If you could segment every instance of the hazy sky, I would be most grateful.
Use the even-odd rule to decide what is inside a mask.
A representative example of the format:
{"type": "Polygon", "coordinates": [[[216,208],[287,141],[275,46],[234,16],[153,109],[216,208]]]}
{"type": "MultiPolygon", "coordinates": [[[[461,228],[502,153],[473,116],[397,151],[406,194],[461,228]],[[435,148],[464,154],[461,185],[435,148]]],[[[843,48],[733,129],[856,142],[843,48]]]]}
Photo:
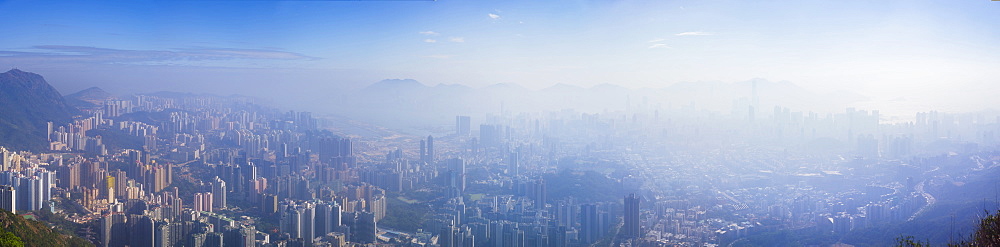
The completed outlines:
{"type": "Polygon", "coordinates": [[[915,1],[730,1],[127,1],[0,1],[0,69],[17,68],[42,74],[64,94],[96,85],[115,93],[162,90],[260,94],[282,97],[358,88],[385,78],[412,78],[428,84],[464,84],[476,87],[499,83],[514,83],[537,89],[560,83],[590,86],[608,82],[628,87],[663,87],[681,81],[740,81],[756,78],[786,80],[816,91],[852,90],[884,102],[906,102],[907,107],[946,104],[968,107],[1000,104],[994,95],[1000,90],[1000,2],[983,0],[915,1]]]}

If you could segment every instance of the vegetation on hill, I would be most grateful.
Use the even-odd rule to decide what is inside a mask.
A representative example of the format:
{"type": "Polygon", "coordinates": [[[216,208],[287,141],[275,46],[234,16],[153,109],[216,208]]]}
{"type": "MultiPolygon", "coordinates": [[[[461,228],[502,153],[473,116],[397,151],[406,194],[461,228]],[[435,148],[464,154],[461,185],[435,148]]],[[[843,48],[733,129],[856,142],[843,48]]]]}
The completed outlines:
{"type": "Polygon", "coordinates": [[[70,105],[74,106],[78,108],[85,107],[90,108],[101,107],[106,100],[110,99],[114,96],[97,87],[91,87],[72,94],[66,95],[64,97],[70,105]]]}
{"type": "Polygon", "coordinates": [[[572,197],[582,202],[621,201],[625,194],[620,184],[616,181],[600,173],[593,171],[577,171],[566,169],[557,174],[548,173],[542,176],[546,182],[548,197],[549,201],[563,200],[567,198],[572,197]]]}
{"type": "Polygon", "coordinates": [[[93,244],[81,238],[71,236],[62,234],[54,230],[45,223],[38,221],[26,219],[23,216],[17,215],[5,210],[0,210],[0,227],[5,232],[0,232],[0,246],[93,246],[93,244]],[[6,234],[10,232],[13,236],[6,234]],[[13,245],[5,245],[9,243],[13,245]],[[20,243],[23,245],[16,245],[20,243]]]}
{"type": "Polygon", "coordinates": [[[379,227],[387,227],[396,230],[415,232],[424,226],[421,223],[426,219],[426,216],[431,210],[427,203],[411,203],[401,200],[399,195],[391,192],[387,198],[387,209],[386,217],[379,222],[379,227]]]}
{"type": "Polygon", "coordinates": [[[133,149],[141,150],[143,145],[143,139],[139,137],[131,135],[125,132],[117,130],[101,129],[91,129],[86,132],[86,135],[92,137],[101,136],[103,144],[107,146],[108,150],[133,149]]]}
{"type": "Polygon", "coordinates": [[[23,241],[18,237],[13,234],[13,233],[0,229],[0,246],[9,247],[23,247],[24,245],[23,241]]]}
{"type": "MultiPolygon", "coordinates": [[[[954,243],[950,243],[946,246],[963,247],[986,246],[1000,246],[1000,211],[993,214],[989,214],[980,220],[975,232],[971,235],[969,240],[954,243]]],[[[922,241],[911,236],[901,236],[895,240],[897,240],[896,246],[903,247],[919,247],[932,246],[928,241],[922,241]]]]}

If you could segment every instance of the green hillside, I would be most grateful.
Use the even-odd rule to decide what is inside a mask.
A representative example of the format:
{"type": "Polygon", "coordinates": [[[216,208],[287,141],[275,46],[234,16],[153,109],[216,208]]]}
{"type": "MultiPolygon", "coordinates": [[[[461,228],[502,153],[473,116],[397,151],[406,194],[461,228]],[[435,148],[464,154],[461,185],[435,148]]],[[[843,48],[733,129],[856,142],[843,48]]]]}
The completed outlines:
{"type": "Polygon", "coordinates": [[[34,246],[94,246],[90,242],[81,238],[60,234],[43,222],[26,219],[23,216],[17,215],[5,210],[0,210],[0,228],[3,228],[0,232],[0,246],[25,246],[29,247],[34,246]],[[24,245],[18,245],[19,242],[24,245]]]}

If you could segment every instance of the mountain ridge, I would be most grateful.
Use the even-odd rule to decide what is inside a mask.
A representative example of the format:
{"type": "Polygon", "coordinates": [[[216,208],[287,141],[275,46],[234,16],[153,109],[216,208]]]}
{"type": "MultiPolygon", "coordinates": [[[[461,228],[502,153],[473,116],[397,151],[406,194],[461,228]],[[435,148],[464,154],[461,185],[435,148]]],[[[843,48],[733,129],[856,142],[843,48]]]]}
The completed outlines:
{"type": "Polygon", "coordinates": [[[0,117],[0,145],[16,150],[23,150],[42,151],[48,148],[46,124],[51,121],[56,127],[70,122],[73,115],[78,114],[78,110],[67,104],[65,98],[40,75],[15,69],[0,74],[0,117]]]}
{"type": "Polygon", "coordinates": [[[114,98],[115,97],[111,94],[98,87],[92,87],[67,95],[63,96],[69,105],[81,110],[99,110],[107,100],[114,98]]]}
{"type": "Polygon", "coordinates": [[[89,87],[91,88],[84,89],[75,93],[63,96],[66,98],[73,98],[89,102],[95,104],[99,104],[108,99],[114,97],[113,95],[109,93],[98,87],[89,87]]]}

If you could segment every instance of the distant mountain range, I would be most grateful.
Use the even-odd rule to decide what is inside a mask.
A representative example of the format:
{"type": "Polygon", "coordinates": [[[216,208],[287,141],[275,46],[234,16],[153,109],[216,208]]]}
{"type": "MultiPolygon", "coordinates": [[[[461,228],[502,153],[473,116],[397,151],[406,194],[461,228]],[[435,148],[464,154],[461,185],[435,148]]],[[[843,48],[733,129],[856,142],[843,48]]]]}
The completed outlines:
{"type": "Polygon", "coordinates": [[[392,127],[399,127],[403,124],[432,125],[448,124],[458,115],[481,116],[486,113],[513,112],[535,112],[571,109],[581,112],[595,113],[626,110],[649,113],[654,109],[677,109],[704,110],[725,113],[747,113],[754,98],[754,90],[759,103],[757,113],[764,117],[770,115],[776,105],[795,111],[841,111],[851,103],[868,100],[865,96],[852,93],[818,94],[802,88],[792,83],[783,81],[778,82],[756,79],[734,83],[712,82],[683,82],[660,88],[645,88],[631,89],[611,84],[602,84],[587,88],[565,84],[558,84],[539,90],[532,90],[516,84],[504,83],[477,88],[460,85],[441,84],[430,86],[411,79],[393,79],[380,81],[350,94],[340,101],[338,113],[354,118],[371,121],[392,127]]]}
{"type": "MultiPolygon", "coordinates": [[[[758,79],[732,83],[714,82],[689,82],[677,83],[661,88],[645,88],[631,89],[612,84],[602,84],[586,88],[567,84],[558,84],[536,91],[509,82],[477,88],[454,84],[441,84],[430,86],[412,79],[393,79],[381,81],[325,102],[323,109],[331,109],[333,113],[397,129],[437,127],[451,125],[456,115],[472,115],[474,124],[482,123],[486,116],[503,112],[509,113],[559,111],[569,109],[589,113],[614,112],[627,110],[631,113],[651,114],[654,109],[698,111],[709,111],[738,116],[747,114],[750,106],[757,99],[757,114],[761,117],[769,116],[775,106],[787,107],[792,111],[812,111],[825,112],[842,111],[845,106],[868,99],[863,96],[851,93],[820,94],[809,91],[789,82],[758,79]]],[[[39,75],[14,69],[0,75],[0,144],[18,150],[32,150],[45,149],[46,122],[51,121],[59,125],[67,123],[79,110],[96,110],[114,96],[99,88],[93,87],[63,97],[39,75]]]]}
{"type": "Polygon", "coordinates": [[[100,109],[106,100],[114,98],[114,96],[100,88],[96,87],[91,87],[69,95],[64,96],[68,104],[79,109],[100,109]]]}
{"type": "Polygon", "coordinates": [[[36,74],[14,69],[0,74],[0,145],[16,150],[31,150],[36,151],[47,150],[48,144],[46,139],[47,129],[47,122],[51,121],[57,126],[66,124],[71,120],[73,115],[78,114],[78,110],[70,106],[59,92],[45,81],[43,77],[36,74]]]}

